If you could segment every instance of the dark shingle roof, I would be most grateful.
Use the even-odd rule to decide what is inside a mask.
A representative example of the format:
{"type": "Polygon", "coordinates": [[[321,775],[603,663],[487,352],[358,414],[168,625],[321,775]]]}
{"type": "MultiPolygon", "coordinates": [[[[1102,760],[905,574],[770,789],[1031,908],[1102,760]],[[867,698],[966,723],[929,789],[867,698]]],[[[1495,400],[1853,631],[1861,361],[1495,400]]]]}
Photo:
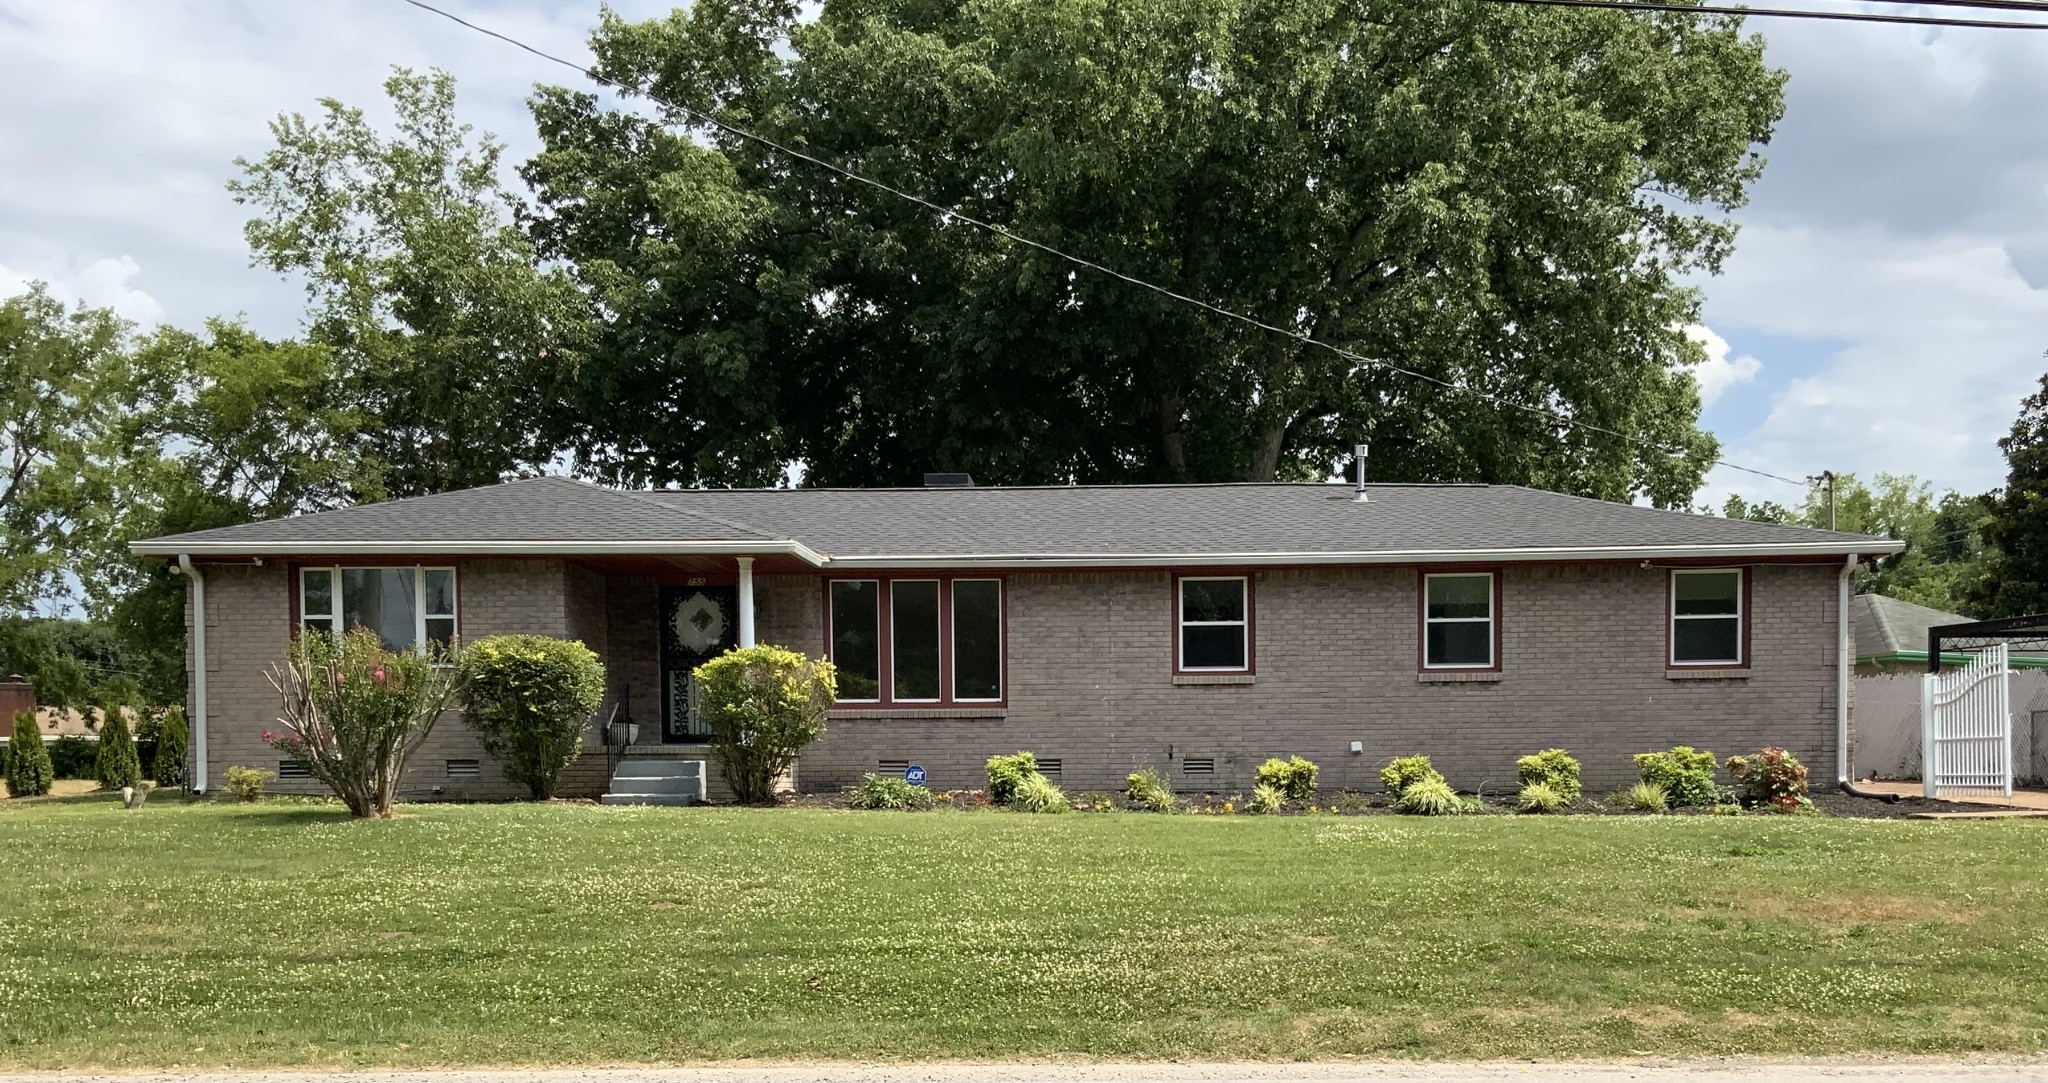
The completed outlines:
{"type": "Polygon", "coordinates": [[[1867,658],[1895,654],[1901,651],[1926,652],[1927,632],[1930,627],[1966,623],[1972,618],[1881,595],[1859,594],[1852,599],[1851,621],[1857,658],[1867,658]]]}
{"type": "Polygon", "coordinates": [[[792,542],[839,560],[1016,558],[1021,560],[1249,555],[1327,557],[1349,554],[1434,557],[1555,550],[1642,550],[1759,548],[1821,553],[1894,551],[1897,543],[1854,535],[1657,510],[1506,485],[1372,485],[1369,503],[1354,503],[1350,486],[1266,484],[980,488],[614,491],[560,478],[538,479],[150,540],[137,548],[152,553],[276,546],[283,552],[327,543],[347,546],[475,543],[501,550],[523,543],[549,546],[633,543],[731,543],[733,549],[792,542]]]}

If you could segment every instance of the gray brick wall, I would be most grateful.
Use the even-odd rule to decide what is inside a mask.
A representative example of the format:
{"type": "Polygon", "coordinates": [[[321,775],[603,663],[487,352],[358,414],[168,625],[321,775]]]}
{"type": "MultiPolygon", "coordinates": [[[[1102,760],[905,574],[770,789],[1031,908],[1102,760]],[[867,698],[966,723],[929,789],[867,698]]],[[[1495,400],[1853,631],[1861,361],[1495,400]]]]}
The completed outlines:
{"type": "MultiPolygon", "coordinates": [[[[1377,769],[1390,756],[1425,751],[1461,787],[1509,788],[1516,756],[1554,745],[1575,751],[1596,791],[1632,780],[1631,753],[1687,742],[1727,755],[1779,742],[1813,765],[1816,781],[1831,777],[1834,752],[1835,566],[1760,565],[1752,570],[1752,667],[1738,678],[1680,680],[1665,675],[1665,570],[1612,564],[1509,567],[1502,574],[1502,667],[1497,681],[1419,682],[1415,666],[1417,571],[1403,567],[1256,572],[1256,679],[1245,685],[1177,684],[1172,675],[1171,576],[1166,572],[1020,574],[1008,578],[1008,707],[999,717],[840,716],[799,764],[798,781],[806,790],[836,789],[890,758],[922,762],[938,788],[979,787],[986,757],[1025,748],[1063,761],[1062,784],[1071,790],[1118,788],[1127,772],[1147,765],[1168,771],[1182,789],[1248,790],[1255,766],[1270,755],[1301,754],[1321,763],[1325,788],[1377,789],[1377,769]],[[1196,779],[1180,772],[1188,756],[1214,758],[1215,775],[1196,779]]],[[[660,717],[655,581],[536,559],[461,561],[462,636],[522,632],[579,637],[607,662],[609,693],[600,718],[627,684],[644,743],[657,740],[660,717]]],[[[277,765],[256,734],[275,725],[276,697],[262,675],[283,653],[292,620],[282,566],[209,565],[209,669],[214,785],[228,764],[277,765]]],[[[758,576],[758,638],[816,655],[823,650],[822,590],[817,576],[758,576]]],[[[445,779],[447,758],[483,758],[465,727],[451,715],[436,730],[408,773],[407,796],[489,800],[519,795],[487,761],[479,780],[445,779]]],[[[565,781],[564,795],[594,796],[605,788],[604,758],[595,736],[565,781]]],[[[701,755],[684,745],[662,754],[701,755]]]]}

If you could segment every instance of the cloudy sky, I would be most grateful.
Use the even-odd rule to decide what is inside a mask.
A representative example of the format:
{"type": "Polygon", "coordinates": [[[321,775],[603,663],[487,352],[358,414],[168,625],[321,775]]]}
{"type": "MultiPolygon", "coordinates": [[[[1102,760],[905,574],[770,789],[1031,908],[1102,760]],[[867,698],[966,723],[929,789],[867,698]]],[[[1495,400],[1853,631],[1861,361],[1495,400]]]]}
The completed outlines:
{"type": "MultiPolygon", "coordinates": [[[[1707,282],[1703,338],[1715,358],[1701,375],[1712,400],[1703,423],[1723,438],[1729,459],[1792,477],[1833,470],[1912,472],[1942,487],[1978,492],[2003,480],[1995,442],[2048,361],[2048,34],[1752,20],[1770,39],[1771,60],[1791,71],[1789,113],[1768,150],[1771,167],[1741,216],[1743,238],[1724,276],[1707,282]]],[[[258,330],[281,336],[296,330],[301,301],[294,287],[248,265],[237,208],[222,191],[236,155],[258,155],[269,145],[266,123],[281,110],[311,110],[322,95],[374,107],[390,65],[441,66],[457,75],[466,119],[507,139],[515,161],[533,149],[522,101],[535,80],[562,81],[567,73],[394,0],[277,3],[240,0],[0,0],[0,95],[12,104],[0,140],[0,297],[40,278],[67,297],[110,306],[140,323],[195,324],[211,314],[242,312],[258,330]]],[[[453,10],[540,45],[579,58],[598,4],[579,0],[448,0],[453,10]]],[[[1758,498],[1797,498],[1796,488],[1717,470],[1705,498],[1736,490],[1758,498]]],[[[623,15],[642,18],[670,6],[655,0],[613,0],[623,15]]]]}

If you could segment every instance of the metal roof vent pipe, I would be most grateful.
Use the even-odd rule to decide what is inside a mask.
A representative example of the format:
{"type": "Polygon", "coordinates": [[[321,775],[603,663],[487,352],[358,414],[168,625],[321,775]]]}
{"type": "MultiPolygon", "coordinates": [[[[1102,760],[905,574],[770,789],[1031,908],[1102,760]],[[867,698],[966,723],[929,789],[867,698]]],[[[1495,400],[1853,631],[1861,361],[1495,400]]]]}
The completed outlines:
{"type": "Polygon", "coordinates": [[[925,488],[966,487],[975,487],[975,481],[969,473],[924,473],[923,482],[925,488]]]}
{"type": "Polygon", "coordinates": [[[1366,486],[1366,464],[1369,447],[1368,443],[1357,443],[1354,448],[1356,483],[1356,487],[1353,502],[1362,503],[1369,502],[1366,486]]]}

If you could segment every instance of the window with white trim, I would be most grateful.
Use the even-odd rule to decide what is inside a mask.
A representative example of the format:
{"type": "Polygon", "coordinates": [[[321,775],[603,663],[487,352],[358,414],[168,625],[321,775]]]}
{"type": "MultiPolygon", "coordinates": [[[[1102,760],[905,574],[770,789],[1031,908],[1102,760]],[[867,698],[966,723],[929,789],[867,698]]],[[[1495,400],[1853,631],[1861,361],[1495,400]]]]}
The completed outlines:
{"type": "Polygon", "coordinates": [[[1249,593],[1247,577],[1183,577],[1178,580],[1176,605],[1178,668],[1183,671],[1242,672],[1249,670],[1250,644],[1249,593]]]}
{"type": "Polygon", "coordinates": [[[333,567],[300,569],[301,628],[334,633],[364,626],[377,632],[389,650],[402,650],[429,644],[445,649],[457,633],[457,593],[454,567],[333,567]]]}
{"type": "Polygon", "coordinates": [[[1745,622],[1744,572],[1740,569],[1673,569],[1670,577],[1670,663],[1675,666],[1698,665],[1738,666],[1744,664],[1745,622]]]}
{"type": "Polygon", "coordinates": [[[1493,572],[1428,574],[1424,576],[1423,624],[1425,669],[1490,669],[1495,665],[1494,602],[1495,584],[1493,572]]]}

